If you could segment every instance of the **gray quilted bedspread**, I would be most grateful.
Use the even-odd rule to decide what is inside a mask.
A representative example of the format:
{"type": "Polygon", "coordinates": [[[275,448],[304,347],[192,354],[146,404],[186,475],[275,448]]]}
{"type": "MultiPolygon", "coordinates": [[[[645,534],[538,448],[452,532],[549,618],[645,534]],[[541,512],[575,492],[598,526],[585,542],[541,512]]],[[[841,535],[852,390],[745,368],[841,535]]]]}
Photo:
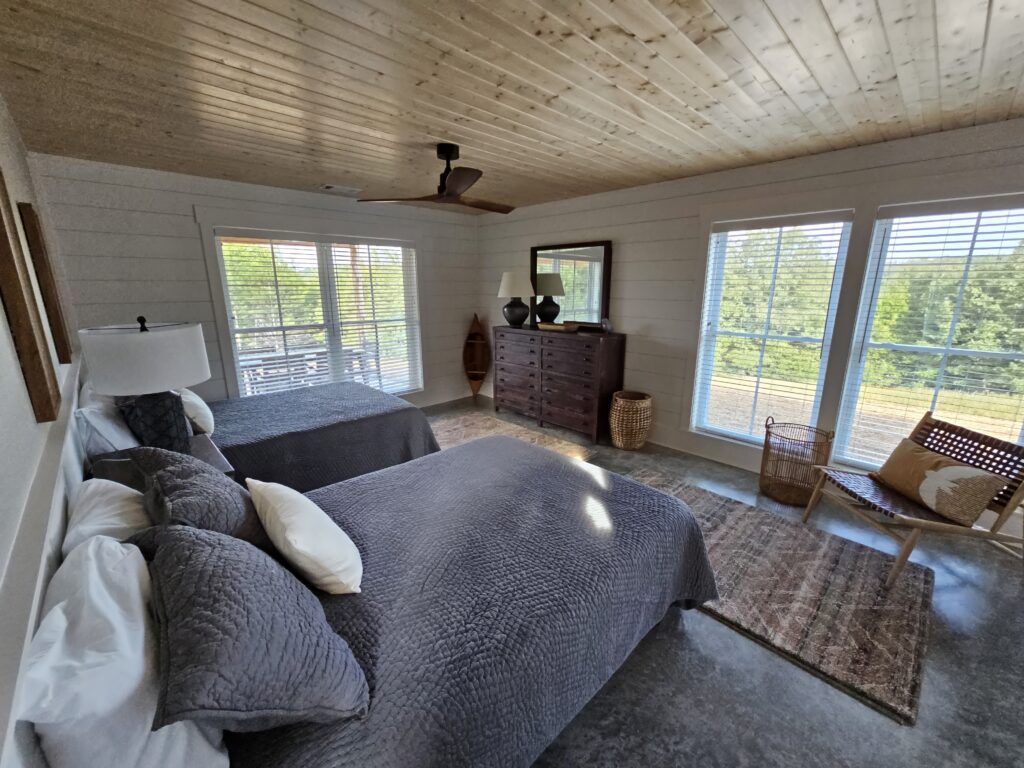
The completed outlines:
{"type": "Polygon", "coordinates": [[[717,596],[699,525],[683,502],[633,481],[508,437],[490,437],[306,494],[346,530],[362,552],[364,576],[360,595],[320,596],[329,622],[347,640],[365,672],[372,697],[365,718],[228,736],[233,766],[245,768],[433,768],[529,766],[607,680],[673,603],[689,609],[717,596]]]}
{"type": "Polygon", "coordinates": [[[307,491],[423,456],[439,449],[431,428],[422,411],[400,398],[357,383],[336,383],[210,403],[215,420],[214,442],[235,469],[235,479],[241,482],[247,477],[284,484],[300,491],[307,491]]]}

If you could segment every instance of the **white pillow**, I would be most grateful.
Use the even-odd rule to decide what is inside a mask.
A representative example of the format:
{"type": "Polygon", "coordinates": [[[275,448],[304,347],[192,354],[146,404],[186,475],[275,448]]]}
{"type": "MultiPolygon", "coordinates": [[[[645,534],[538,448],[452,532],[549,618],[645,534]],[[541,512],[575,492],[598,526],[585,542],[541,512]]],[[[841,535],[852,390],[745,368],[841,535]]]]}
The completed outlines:
{"type": "Polygon", "coordinates": [[[188,389],[183,388],[177,391],[181,398],[186,416],[202,433],[213,434],[215,425],[212,411],[203,399],[188,389]]]}
{"type": "Polygon", "coordinates": [[[229,762],[221,731],[189,721],[176,723],[151,732],[157,706],[156,641],[149,613],[150,579],[146,564],[138,548],[98,535],[73,550],[55,574],[45,597],[43,619],[29,647],[18,703],[19,719],[33,722],[50,768],[108,768],[116,765],[137,768],[164,768],[168,766],[204,766],[228,768],[229,762]]]}
{"type": "Polygon", "coordinates": [[[81,389],[79,400],[79,407],[75,412],[77,427],[87,456],[91,459],[105,453],[137,447],[141,444],[128,427],[113,397],[96,394],[88,383],[81,389]]]}
{"type": "Polygon", "coordinates": [[[151,522],[144,509],[143,494],[120,483],[104,479],[89,479],[81,485],[74,501],[62,549],[65,558],[74,548],[94,536],[103,535],[119,540],[125,539],[137,532],[151,526],[151,522]]]}
{"type": "Polygon", "coordinates": [[[299,492],[280,484],[263,482],[249,478],[246,481],[257,513],[271,541],[288,562],[317,588],[332,594],[359,593],[363,569],[359,550],[344,531],[317,505],[299,492]]]}

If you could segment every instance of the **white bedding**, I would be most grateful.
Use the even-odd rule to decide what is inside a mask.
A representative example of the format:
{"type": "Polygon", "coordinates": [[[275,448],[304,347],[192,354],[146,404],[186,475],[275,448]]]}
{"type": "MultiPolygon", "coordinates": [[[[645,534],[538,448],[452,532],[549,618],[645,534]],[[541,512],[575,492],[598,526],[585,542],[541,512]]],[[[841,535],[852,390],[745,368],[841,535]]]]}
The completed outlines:
{"type": "Polygon", "coordinates": [[[73,549],[51,580],[44,603],[42,621],[30,645],[23,673],[18,708],[19,718],[34,723],[50,768],[172,768],[190,766],[228,768],[229,762],[221,732],[188,722],[176,723],[154,732],[150,731],[157,706],[156,647],[149,611],[150,577],[140,550],[105,536],[94,536],[73,549]]]}

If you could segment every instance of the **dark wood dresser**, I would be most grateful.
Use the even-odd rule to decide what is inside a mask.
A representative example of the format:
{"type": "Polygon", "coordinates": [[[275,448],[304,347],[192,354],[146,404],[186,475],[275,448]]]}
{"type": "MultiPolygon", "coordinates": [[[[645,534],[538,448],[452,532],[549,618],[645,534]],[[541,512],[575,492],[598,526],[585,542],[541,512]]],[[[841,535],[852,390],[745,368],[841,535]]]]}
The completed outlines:
{"type": "Polygon", "coordinates": [[[613,393],[622,389],[626,336],[618,333],[568,333],[497,325],[494,329],[494,352],[495,364],[494,395],[496,410],[505,409],[536,419],[541,427],[549,423],[587,434],[595,443],[608,432],[608,414],[613,393]]]}

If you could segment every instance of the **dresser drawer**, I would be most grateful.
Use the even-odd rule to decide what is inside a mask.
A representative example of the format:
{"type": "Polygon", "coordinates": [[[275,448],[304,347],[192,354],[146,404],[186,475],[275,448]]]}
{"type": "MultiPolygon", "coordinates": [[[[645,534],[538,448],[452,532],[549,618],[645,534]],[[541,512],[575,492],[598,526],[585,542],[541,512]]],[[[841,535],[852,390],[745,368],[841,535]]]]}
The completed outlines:
{"type": "Polygon", "coordinates": [[[560,407],[552,402],[545,398],[541,403],[540,420],[546,423],[551,423],[571,429],[580,431],[591,432],[595,423],[596,415],[592,413],[586,414],[560,407]]]}
{"type": "Polygon", "coordinates": [[[549,388],[553,391],[580,391],[592,396],[596,396],[598,389],[597,385],[593,378],[583,378],[550,372],[544,372],[542,376],[542,382],[544,386],[549,388]]]}
{"type": "Polygon", "coordinates": [[[535,369],[524,366],[499,363],[495,365],[495,381],[499,386],[514,389],[529,389],[535,391],[539,389],[540,373],[535,369]]]}
{"type": "Polygon", "coordinates": [[[599,345],[596,341],[580,335],[574,334],[565,334],[564,337],[553,335],[544,336],[541,340],[541,346],[546,349],[551,348],[575,350],[581,352],[594,352],[599,345]]]}
{"type": "Polygon", "coordinates": [[[536,418],[539,412],[539,396],[535,393],[526,393],[515,391],[508,391],[500,390],[495,392],[495,402],[497,406],[520,413],[524,415],[536,418]]]}
{"type": "Polygon", "coordinates": [[[504,341],[532,346],[538,346],[539,338],[538,334],[522,331],[497,329],[494,333],[496,343],[504,341]]]}
{"type": "Polygon", "coordinates": [[[539,367],[540,350],[536,347],[504,341],[499,341],[496,346],[495,355],[495,361],[534,368],[539,367]]]}
{"type": "Polygon", "coordinates": [[[597,370],[596,359],[592,353],[586,352],[578,352],[566,349],[556,348],[548,348],[543,350],[542,371],[559,374],[565,374],[585,378],[590,378],[594,376],[597,370]]]}
{"type": "Polygon", "coordinates": [[[579,384],[572,386],[560,386],[558,382],[551,381],[554,377],[547,375],[542,382],[541,389],[542,401],[556,407],[579,413],[592,414],[597,406],[597,400],[588,382],[586,390],[579,384]]]}

